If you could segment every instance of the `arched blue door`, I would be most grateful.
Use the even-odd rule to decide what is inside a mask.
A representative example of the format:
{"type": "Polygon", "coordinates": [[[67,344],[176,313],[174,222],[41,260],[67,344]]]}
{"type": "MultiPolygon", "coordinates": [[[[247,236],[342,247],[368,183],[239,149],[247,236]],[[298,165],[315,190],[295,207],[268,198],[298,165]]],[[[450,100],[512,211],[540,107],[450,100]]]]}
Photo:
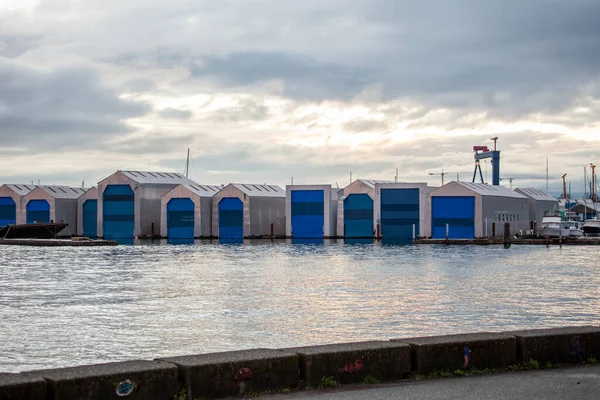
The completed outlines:
{"type": "Polygon", "coordinates": [[[347,238],[367,238],[373,236],[373,201],[369,195],[365,194],[350,194],[344,201],[344,236],[347,238]]]}
{"type": "Polygon", "coordinates": [[[85,201],[82,207],[83,231],[83,236],[93,238],[97,237],[97,200],[93,199],[85,201]]]}
{"type": "Polygon", "coordinates": [[[50,223],[50,207],[49,203],[45,200],[30,200],[26,206],[26,224],[39,223],[50,223]]]}
{"type": "Polygon", "coordinates": [[[291,192],[291,211],[292,237],[302,239],[314,239],[323,238],[324,234],[324,190],[295,190],[291,192]]]}
{"type": "Polygon", "coordinates": [[[0,226],[12,225],[16,224],[16,205],[14,201],[11,197],[0,197],[0,226]]]}
{"type": "Polygon", "coordinates": [[[219,203],[218,210],[219,208],[218,218],[219,238],[224,239],[243,239],[244,235],[243,222],[243,202],[238,198],[223,198],[219,203]]]}
{"type": "Polygon", "coordinates": [[[129,185],[108,185],[103,194],[103,236],[107,239],[134,239],[134,193],[132,189],[129,185]]]}
{"type": "Polygon", "coordinates": [[[170,200],[167,206],[167,235],[169,239],[194,239],[194,227],[195,223],[194,218],[194,213],[195,205],[191,199],[187,198],[175,198],[170,200]]]}

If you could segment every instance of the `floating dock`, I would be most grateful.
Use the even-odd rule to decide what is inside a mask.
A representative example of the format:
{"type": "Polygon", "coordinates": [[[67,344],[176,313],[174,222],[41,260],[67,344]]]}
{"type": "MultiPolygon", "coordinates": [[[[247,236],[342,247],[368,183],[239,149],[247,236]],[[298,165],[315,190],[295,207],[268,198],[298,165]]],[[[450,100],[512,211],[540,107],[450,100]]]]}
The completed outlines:
{"type": "Polygon", "coordinates": [[[63,239],[0,239],[0,245],[30,246],[45,247],[88,247],[111,246],[117,246],[119,242],[108,240],[63,239]]]}
{"type": "MultiPolygon", "coordinates": [[[[519,239],[511,238],[509,242],[512,245],[600,245],[600,238],[589,238],[567,239],[552,238],[548,239],[543,238],[527,239],[519,239]]],[[[462,245],[504,245],[504,239],[497,239],[481,238],[479,239],[416,239],[414,244],[462,245]]]]}

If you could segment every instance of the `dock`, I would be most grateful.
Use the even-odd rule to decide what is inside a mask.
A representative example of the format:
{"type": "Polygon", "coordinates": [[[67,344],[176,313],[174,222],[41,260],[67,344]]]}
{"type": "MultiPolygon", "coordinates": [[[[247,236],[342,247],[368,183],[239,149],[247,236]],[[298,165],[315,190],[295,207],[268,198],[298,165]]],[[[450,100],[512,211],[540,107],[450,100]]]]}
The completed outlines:
{"type": "Polygon", "coordinates": [[[30,246],[43,247],[91,247],[112,246],[116,246],[119,244],[115,241],[107,240],[97,240],[65,239],[0,239],[0,245],[30,246]]]}
{"type": "MultiPolygon", "coordinates": [[[[566,239],[552,238],[548,239],[542,238],[529,239],[519,238],[521,239],[511,238],[509,242],[512,245],[600,245],[600,238],[588,238],[566,239]]],[[[414,244],[461,245],[503,245],[505,241],[501,238],[480,238],[478,239],[416,239],[414,244]]]]}

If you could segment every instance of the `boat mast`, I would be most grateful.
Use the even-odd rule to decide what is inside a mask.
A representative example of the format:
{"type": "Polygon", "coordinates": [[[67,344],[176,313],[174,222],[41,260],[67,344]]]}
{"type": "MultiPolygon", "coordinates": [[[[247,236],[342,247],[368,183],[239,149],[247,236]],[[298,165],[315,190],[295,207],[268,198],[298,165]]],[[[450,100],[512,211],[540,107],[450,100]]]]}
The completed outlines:
{"type": "Polygon", "coordinates": [[[185,177],[188,178],[189,172],[189,164],[190,154],[190,150],[188,147],[187,154],[187,159],[185,168],[184,173],[185,177]]]}

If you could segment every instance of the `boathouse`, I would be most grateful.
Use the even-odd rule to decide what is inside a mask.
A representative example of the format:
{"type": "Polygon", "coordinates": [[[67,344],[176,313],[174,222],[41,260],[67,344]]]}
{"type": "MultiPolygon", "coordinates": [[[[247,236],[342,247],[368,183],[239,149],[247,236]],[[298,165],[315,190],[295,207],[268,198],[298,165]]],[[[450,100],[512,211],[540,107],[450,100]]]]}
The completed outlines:
{"type": "Polygon", "coordinates": [[[541,226],[543,217],[548,211],[559,210],[559,200],[538,189],[530,188],[518,188],[514,191],[528,198],[530,220],[528,229],[533,230],[537,230],[537,227],[541,226]]]}
{"type": "Polygon", "coordinates": [[[191,184],[177,186],[161,197],[161,236],[171,239],[183,239],[206,238],[211,237],[212,221],[212,200],[214,195],[220,191],[223,187],[210,185],[191,184]]]}
{"type": "Polygon", "coordinates": [[[285,191],[280,187],[275,185],[247,184],[240,184],[232,183],[221,189],[212,199],[212,236],[222,239],[237,239],[269,236],[281,237],[285,236],[285,191]]]}
{"type": "Polygon", "coordinates": [[[529,229],[529,205],[527,197],[521,194],[502,186],[465,182],[451,182],[429,193],[431,206],[431,230],[433,239],[441,239],[446,237],[446,229],[448,229],[448,237],[452,239],[469,239],[483,237],[501,236],[503,234],[504,224],[509,222],[512,235],[520,231],[525,232],[529,229]]]}
{"type": "Polygon", "coordinates": [[[379,238],[405,240],[413,239],[413,225],[417,236],[426,237],[430,235],[430,229],[426,204],[428,187],[426,183],[413,183],[358,179],[344,189],[338,202],[337,219],[337,227],[338,237],[353,238],[379,238]]]}
{"type": "Polygon", "coordinates": [[[81,195],[85,193],[85,189],[62,186],[43,186],[36,186],[33,190],[23,197],[22,204],[22,212],[24,212],[24,218],[27,224],[36,223],[63,222],[68,226],[58,236],[70,236],[76,234],[77,226],[77,200],[81,195]]]}
{"type": "Polygon", "coordinates": [[[195,182],[178,173],[166,172],[118,171],[98,183],[98,236],[107,239],[128,239],[159,236],[161,231],[161,197],[178,185],[195,185],[195,182]]]}
{"type": "Polygon", "coordinates": [[[21,209],[23,197],[36,187],[32,185],[14,184],[3,184],[0,188],[0,226],[20,224],[25,224],[25,216],[21,209]]]}
{"type": "Polygon", "coordinates": [[[98,201],[98,191],[97,187],[93,187],[86,190],[77,200],[77,235],[92,238],[96,238],[97,236],[98,209],[97,205],[98,201]]]}
{"type": "Polygon", "coordinates": [[[337,236],[337,212],[339,196],[342,193],[342,189],[333,188],[329,185],[288,185],[286,188],[286,236],[299,239],[312,239],[333,238],[337,236]]]}

